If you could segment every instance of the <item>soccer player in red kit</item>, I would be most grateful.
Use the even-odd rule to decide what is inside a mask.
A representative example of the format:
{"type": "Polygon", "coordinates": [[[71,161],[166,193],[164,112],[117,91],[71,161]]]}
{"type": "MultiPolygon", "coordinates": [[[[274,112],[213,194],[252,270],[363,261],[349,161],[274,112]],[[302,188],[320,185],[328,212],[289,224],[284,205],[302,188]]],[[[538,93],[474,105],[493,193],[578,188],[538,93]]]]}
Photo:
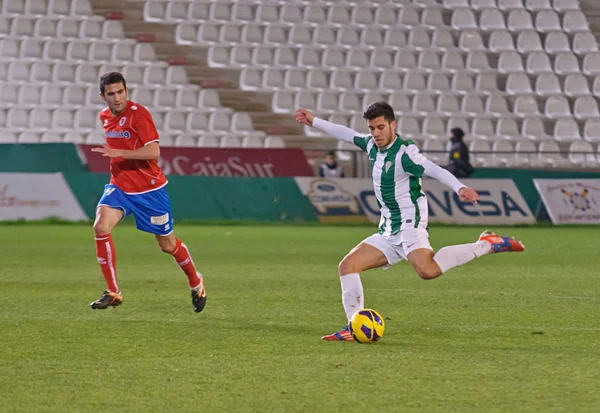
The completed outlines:
{"type": "Polygon", "coordinates": [[[96,243],[96,255],[107,285],[107,289],[98,300],[91,303],[91,309],[105,309],[111,306],[116,307],[122,303],[123,298],[117,282],[116,257],[115,247],[111,237],[112,230],[119,221],[130,214],[134,214],[137,229],[154,234],[162,251],[171,255],[187,276],[191,292],[193,306],[196,312],[202,312],[206,303],[206,294],[202,276],[196,269],[186,245],[173,234],[173,220],[171,215],[170,204],[165,188],[168,182],[157,163],[160,154],[159,137],[150,113],[142,106],[127,99],[128,93],[125,79],[120,73],[112,72],[102,76],[100,80],[100,90],[101,96],[108,106],[100,115],[106,138],[106,145],[91,149],[110,159],[111,180],[105,187],[104,193],[97,206],[94,232],[96,243]]]}

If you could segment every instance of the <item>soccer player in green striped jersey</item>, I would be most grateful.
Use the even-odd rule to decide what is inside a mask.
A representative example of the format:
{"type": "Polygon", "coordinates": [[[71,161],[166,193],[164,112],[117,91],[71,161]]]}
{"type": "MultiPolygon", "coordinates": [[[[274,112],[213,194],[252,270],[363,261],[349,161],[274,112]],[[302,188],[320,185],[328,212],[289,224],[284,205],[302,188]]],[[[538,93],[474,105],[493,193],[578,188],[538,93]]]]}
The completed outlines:
{"type": "MultiPolygon", "coordinates": [[[[342,300],[348,321],[357,312],[364,308],[364,296],[360,273],[368,269],[391,266],[406,259],[422,279],[435,279],[452,268],[465,264],[474,259],[492,253],[524,250],[523,244],[511,238],[484,231],[475,243],[444,247],[435,254],[430,244],[427,230],[428,220],[428,209],[427,200],[422,188],[422,176],[428,176],[438,180],[454,190],[462,201],[477,203],[479,196],[475,190],[464,185],[449,172],[425,158],[411,140],[404,140],[396,132],[396,122],[393,108],[384,101],[372,103],[365,111],[363,117],[368,123],[370,134],[362,135],[351,129],[315,117],[308,109],[299,109],[294,115],[299,123],[319,129],[341,140],[352,143],[368,155],[371,163],[374,190],[381,212],[378,232],[361,242],[342,259],[338,268],[342,289],[342,300]]],[[[322,338],[329,341],[354,341],[346,325],[342,330],[322,338]]]]}

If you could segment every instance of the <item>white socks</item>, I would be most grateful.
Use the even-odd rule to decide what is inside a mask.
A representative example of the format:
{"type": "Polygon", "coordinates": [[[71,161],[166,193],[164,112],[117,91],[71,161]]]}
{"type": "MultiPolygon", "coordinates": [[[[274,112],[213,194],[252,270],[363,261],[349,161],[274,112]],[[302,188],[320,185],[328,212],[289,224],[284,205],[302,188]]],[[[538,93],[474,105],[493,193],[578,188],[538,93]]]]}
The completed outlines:
{"type": "Polygon", "coordinates": [[[348,321],[351,319],[354,314],[364,308],[364,297],[363,288],[359,273],[352,273],[340,276],[342,291],[342,300],[348,321]]]}
{"type": "Polygon", "coordinates": [[[443,273],[455,267],[463,265],[474,259],[487,254],[491,252],[491,245],[486,241],[478,241],[474,243],[450,246],[440,249],[433,257],[443,273]]]}

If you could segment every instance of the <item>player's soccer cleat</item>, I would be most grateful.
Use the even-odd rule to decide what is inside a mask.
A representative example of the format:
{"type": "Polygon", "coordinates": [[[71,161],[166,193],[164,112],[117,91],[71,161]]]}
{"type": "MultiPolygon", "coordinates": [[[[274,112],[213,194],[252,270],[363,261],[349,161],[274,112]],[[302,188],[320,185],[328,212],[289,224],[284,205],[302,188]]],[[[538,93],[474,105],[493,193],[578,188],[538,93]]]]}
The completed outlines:
{"type": "Polygon", "coordinates": [[[119,306],[123,300],[121,294],[113,293],[114,292],[105,291],[99,299],[91,303],[90,305],[92,309],[105,309],[112,306],[113,307],[119,306]]]}
{"type": "Polygon", "coordinates": [[[202,311],[206,304],[207,297],[206,292],[204,286],[204,281],[202,276],[199,272],[198,275],[201,281],[199,286],[192,290],[191,294],[194,311],[198,313],[202,311]]]}
{"type": "Polygon", "coordinates": [[[355,341],[351,334],[348,326],[345,326],[344,328],[337,332],[333,334],[324,336],[321,339],[325,341],[355,341]]]}
{"type": "Polygon", "coordinates": [[[500,236],[492,232],[486,230],[479,236],[479,241],[485,241],[491,244],[491,253],[510,252],[522,252],[525,248],[522,242],[515,239],[511,237],[506,237],[500,236]]]}

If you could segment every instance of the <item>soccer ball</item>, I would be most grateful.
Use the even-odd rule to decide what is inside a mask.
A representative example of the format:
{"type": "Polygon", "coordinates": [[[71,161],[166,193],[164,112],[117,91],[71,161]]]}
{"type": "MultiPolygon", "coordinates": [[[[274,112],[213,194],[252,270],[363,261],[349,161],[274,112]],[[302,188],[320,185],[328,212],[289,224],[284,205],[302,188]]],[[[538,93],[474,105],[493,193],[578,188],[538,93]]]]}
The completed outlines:
{"type": "Polygon", "coordinates": [[[385,324],[382,316],[377,311],[370,309],[363,309],[355,314],[350,321],[349,328],[354,340],[360,343],[374,343],[380,340],[385,330],[385,324]]]}

